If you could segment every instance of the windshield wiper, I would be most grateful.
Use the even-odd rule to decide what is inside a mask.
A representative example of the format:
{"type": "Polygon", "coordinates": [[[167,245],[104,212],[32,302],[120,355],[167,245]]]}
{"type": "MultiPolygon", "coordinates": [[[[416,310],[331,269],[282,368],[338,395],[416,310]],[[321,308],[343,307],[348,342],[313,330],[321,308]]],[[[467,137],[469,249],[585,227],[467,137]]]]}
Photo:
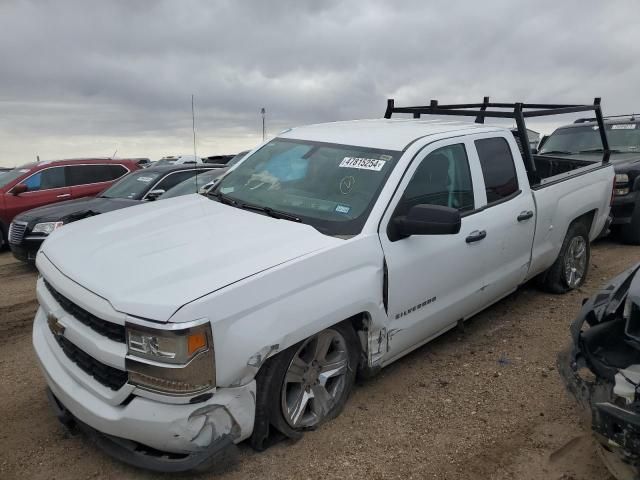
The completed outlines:
{"type": "Polygon", "coordinates": [[[568,155],[576,153],[574,152],[563,150],[550,150],[548,151],[543,151],[539,153],[540,155],[551,154],[563,154],[568,155]]]}
{"type": "Polygon", "coordinates": [[[256,211],[265,213],[272,218],[283,219],[300,223],[303,221],[294,215],[289,213],[273,209],[269,207],[266,207],[248,204],[238,204],[239,207],[243,209],[256,211]]]}
{"type": "MultiPolygon", "coordinates": [[[[581,150],[577,153],[595,153],[604,152],[604,149],[601,147],[597,148],[594,148],[582,150],[581,150]]],[[[620,150],[616,149],[610,149],[609,152],[612,153],[620,153],[620,150]]]]}
{"type": "Polygon", "coordinates": [[[240,206],[237,201],[234,200],[225,195],[219,191],[211,191],[206,194],[206,196],[215,198],[221,203],[236,207],[240,206]]]}

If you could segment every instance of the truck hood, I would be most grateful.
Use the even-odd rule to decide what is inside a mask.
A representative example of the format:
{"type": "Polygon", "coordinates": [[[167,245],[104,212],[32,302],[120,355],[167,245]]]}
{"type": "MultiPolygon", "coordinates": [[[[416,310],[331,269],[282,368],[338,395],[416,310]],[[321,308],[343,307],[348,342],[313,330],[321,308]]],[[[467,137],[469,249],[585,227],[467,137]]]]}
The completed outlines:
{"type": "Polygon", "coordinates": [[[324,235],[308,225],[279,219],[221,204],[216,201],[194,194],[115,211],[64,226],[53,233],[44,243],[41,251],[65,276],[108,301],[118,311],[135,316],[160,321],[168,321],[181,306],[207,294],[308,253],[340,244],[342,240],[324,235]]]}
{"type": "Polygon", "coordinates": [[[31,228],[35,223],[59,221],[65,220],[69,217],[76,217],[85,214],[88,216],[105,213],[111,211],[139,204],[141,202],[137,200],[114,198],[105,198],[97,197],[95,198],[83,198],[66,201],[53,204],[33,209],[16,216],[15,220],[28,223],[31,228]]]}

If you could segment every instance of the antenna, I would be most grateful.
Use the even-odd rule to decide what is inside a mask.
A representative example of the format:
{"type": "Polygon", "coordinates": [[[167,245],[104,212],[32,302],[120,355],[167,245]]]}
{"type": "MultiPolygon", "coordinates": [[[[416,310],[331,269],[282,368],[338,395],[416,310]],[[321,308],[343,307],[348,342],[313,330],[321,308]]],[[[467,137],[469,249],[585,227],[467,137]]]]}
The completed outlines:
{"type": "Polygon", "coordinates": [[[192,94],[191,104],[192,110],[192,121],[193,143],[193,147],[195,167],[195,193],[198,193],[198,168],[196,148],[196,141],[195,118],[194,94],[192,94]]]}
{"type": "Polygon", "coordinates": [[[262,117],[262,139],[264,143],[265,137],[265,121],[266,111],[264,107],[262,107],[260,112],[262,117]]]}
{"type": "Polygon", "coordinates": [[[112,153],[111,159],[115,159],[114,158],[118,150],[117,147],[116,149],[113,154],[112,153]]]}

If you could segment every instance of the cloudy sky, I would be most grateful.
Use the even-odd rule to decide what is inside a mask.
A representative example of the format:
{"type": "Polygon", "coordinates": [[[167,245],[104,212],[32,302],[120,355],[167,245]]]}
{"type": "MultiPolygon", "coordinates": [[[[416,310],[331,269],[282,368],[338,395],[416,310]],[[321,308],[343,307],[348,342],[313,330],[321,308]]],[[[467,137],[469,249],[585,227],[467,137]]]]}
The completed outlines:
{"type": "MultiPolygon", "coordinates": [[[[305,1],[301,0],[237,1],[22,1],[0,0],[0,165],[15,165],[40,157],[44,159],[89,156],[146,156],[153,157],[192,152],[191,121],[191,94],[195,95],[199,155],[230,153],[255,146],[261,139],[260,107],[266,107],[269,136],[289,126],[343,119],[381,117],[387,97],[395,97],[400,104],[423,103],[433,97],[445,102],[478,101],[487,94],[497,101],[584,103],[602,95],[606,114],[640,111],[640,6],[636,0],[602,1],[516,1],[512,0],[454,1],[305,1]]],[[[554,122],[531,125],[539,130],[552,129],[554,122]]]]}

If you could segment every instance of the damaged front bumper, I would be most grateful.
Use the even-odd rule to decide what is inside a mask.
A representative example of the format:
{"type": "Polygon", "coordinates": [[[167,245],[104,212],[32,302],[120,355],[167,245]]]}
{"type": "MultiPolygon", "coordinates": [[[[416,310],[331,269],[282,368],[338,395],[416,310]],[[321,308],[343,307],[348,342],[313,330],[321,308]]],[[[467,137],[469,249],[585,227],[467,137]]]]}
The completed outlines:
{"type": "Polygon", "coordinates": [[[138,467],[157,471],[174,472],[216,467],[215,463],[232,459],[234,446],[252,434],[255,415],[255,381],[234,388],[218,388],[210,397],[196,403],[168,403],[131,394],[126,400],[116,405],[99,397],[84,387],[72,373],[79,369],[64,356],[56,355],[54,341],[50,341],[51,334],[42,315],[37,315],[34,323],[33,338],[36,353],[48,386],[50,404],[58,417],[66,425],[74,424],[109,454],[120,460],[138,467]]]}
{"type": "Polygon", "coordinates": [[[572,346],[558,355],[558,369],[567,388],[590,418],[594,436],[604,449],[615,454],[620,462],[636,470],[640,465],[640,403],[637,398],[640,391],[640,384],[629,378],[633,373],[626,369],[640,364],[640,345],[627,335],[630,326],[623,316],[624,306],[640,263],[613,279],[610,284],[584,303],[578,316],[571,325],[572,346]]]}

